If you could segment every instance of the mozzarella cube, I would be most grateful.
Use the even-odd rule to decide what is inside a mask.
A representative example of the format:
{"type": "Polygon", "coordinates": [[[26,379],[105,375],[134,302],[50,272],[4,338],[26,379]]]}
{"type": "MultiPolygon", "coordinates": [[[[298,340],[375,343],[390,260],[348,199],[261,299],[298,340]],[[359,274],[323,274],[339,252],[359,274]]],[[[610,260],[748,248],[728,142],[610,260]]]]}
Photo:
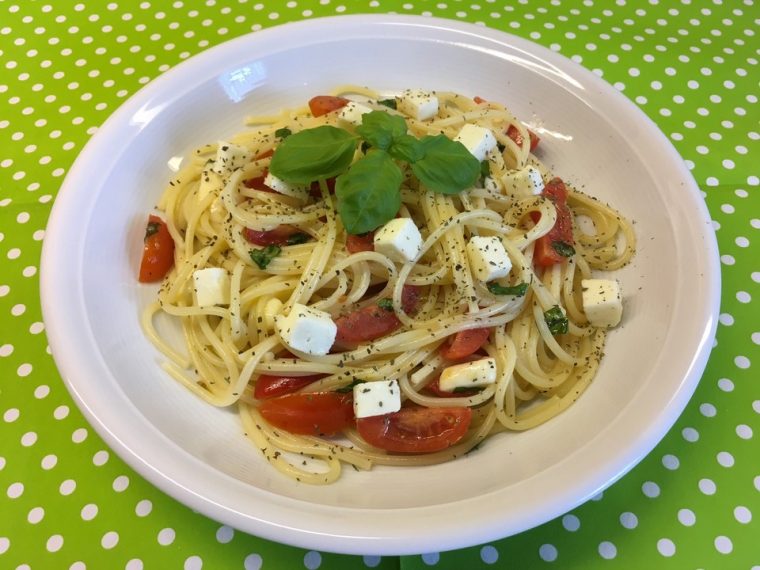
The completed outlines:
{"type": "Polygon", "coordinates": [[[230,280],[228,272],[222,268],[211,267],[197,270],[193,273],[194,289],[197,305],[202,308],[218,305],[228,305],[230,301],[230,280]]]}
{"type": "Polygon", "coordinates": [[[397,381],[394,379],[369,382],[363,382],[354,386],[353,391],[353,404],[354,414],[356,418],[362,418],[387,414],[399,411],[401,407],[401,392],[397,381]]]}
{"type": "Polygon", "coordinates": [[[534,166],[529,166],[524,169],[509,171],[502,178],[507,193],[519,198],[524,198],[536,195],[540,195],[544,189],[544,182],[540,172],[534,166]]]}
{"type": "Polygon", "coordinates": [[[480,280],[485,282],[504,277],[508,275],[512,267],[512,263],[500,239],[495,236],[473,236],[469,241],[466,247],[467,256],[474,275],[480,280]]]}
{"type": "Polygon", "coordinates": [[[268,172],[264,179],[263,184],[281,194],[293,197],[300,198],[306,197],[308,189],[307,187],[303,185],[291,184],[277,177],[270,172],[268,172]]]}
{"type": "Polygon", "coordinates": [[[396,218],[391,220],[375,232],[374,239],[374,250],[398,262],[405,263],[414,259],[419,253],[422,247],[423,241],[421,234],[411,218],[396,218]]]}
{"type": "Polygon", "coordinates": [[[287,346],[302,352],[315,355],[326,355],[334,343],[337,332],[337,327],[329,313],[308,307],[302,304],[296,303],[291,309],[288,316],[276,318],[276,325],[280,336],[287,346]]]}
{"type": "Polygon", "coordinates": [[[481,162],[485,160],[487,153],[497,146],[497,141],[491,130],[472,124],[465,124],[456,136],[454,140],[462,143],[467,149],[477,160],[481,162]]]}
{"type": "Polygon", "coordinates": [[[242,167],[251,160],[252,156],[251,152],[245,147],[223,141],[218,142],[217,154],[212,167],[213,171],[222,176],[228,175],[238,168],[242,167]]]}
{"type": "Polygon", "coordinates": [[[591,325],[598,327],[614,327],[620,322],[622,315],[622,299],[620,285],[617,280],[599,279],[583,279],[581,283],[582,291],[582,300],[584,311],[591,325]]]}
{"type": "Polygon", "coordinates": [[[466,389],[483,387],[496,382],[497,374],[496,358],[485,358],[478,360],[464,363],[447,367],[442,372],[439,379],[439,386],[442,391],[452,392],[459,388],[466,389]]]}
{"type": "Polygon", "coordinates": [[[397,110],[420,121],[428,120],[438,115],[439,103],[438,99],[434,94],[420,90],[404,90],[397,100],[397,110]]]}
{"type": "Polygon", "coordinates": [[[361,124],[363,115],[372,111],[371,107],[355,102],[351,101],[341,108],[338,116],[340,120],[357,126],[361,124]]]}

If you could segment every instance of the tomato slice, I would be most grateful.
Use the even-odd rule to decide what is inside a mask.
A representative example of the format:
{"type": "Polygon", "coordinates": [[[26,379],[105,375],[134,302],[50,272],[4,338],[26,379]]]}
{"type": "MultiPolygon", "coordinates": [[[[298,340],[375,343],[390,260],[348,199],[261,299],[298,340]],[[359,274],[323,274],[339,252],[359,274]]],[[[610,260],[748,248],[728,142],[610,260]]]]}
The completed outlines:
{"type": "Polygon", "coordinates": [[[318,117],[339,109],[349,103],[349,100],[343,97],[319,95],[321,96],[316,96],[309,100],[308,104],[311,112],[314,117],[318,117]]]}
{"type": "Polygon", "coordinates": [[[264,182],[268,172],[266,168],[261,175],[256,177],[244,180],[243,183],[246,187],[260,191],[272,193],[276,193],[276,191],[268,186],[264,182]]]}
{"type": "MultiPolygon", "coordinates": [[[[321,192],[318,180],[310,184],[309,192],[310,196],[317,198],[321,198],[321,192]]],[[[325,179],[328,189],[329,194],[335,195],[336,177],[332,177],[325,179]]]]}
{"type": "Polygon", "coordinates": [[[353,398],[351,393],[321,392],[305,394],[289,394],[265,400],[259,405],[259,410],[266,421],[273,426],[294,434],[309,435],[334,435],[343,431],[354,424],[353,404],[353,398]]]}
{"type": "Polygon", "coordinates": [[[325,374],[316,374],[301,376],[280,376],[261,374],[255,382],[254,397],[260,400],[272,398],[295,392],[308,385],[326,376],[325,374]]]}
{"type": "MultiPolygon", "coordinates": [[[[388,310],[374,303],[353,311],[336,319],[337,331],[334,347],[338,349],[344,349],[353,348],[361,344],[386,336],[400,327],[401,323],[392,310],[388,310]]],[[[414,286],[404,286],[402,292],[402,306],[405,312],[412,313],[416,308],[419,298],[419,289],[414,286]]]]}
{"type": "Polygon", "coordinates": [[[357,419],[356,424],[359,433],[368,444],[387,451],[402,453],[428,453],[443,450],[460,441],[468,430],[472,417],[472,410],[467,407],[428,408],[420,407],[410,407],[391,414],[357,419]]]}
{"type": "MultiPolygon", "coordinates": [[[[507,134],[518,146],[522,145],[524,139],[523,139],[522,135],[516,126],[511,124],[507,130],[507,134]]],[[[534,132],[528,129],[528,133],[530,138],[530,150],[533,151],[538,146],[540,139],[534,132]]]]}
{"type": "Polygon", "coordinates": [[[443,358],[456,361],[464,359],[470,356],[480,349],[487,341],[491,331],[491,327],[486,327],[460,331],[449,337],[440,350],[440,353],[443,358]]]}
{"type": "MultiPolygon", "coordinates": [[[[558,252],[553,245],[556,241],[570,245],[574,244],[572,224],[572,214],[567,204],[568,191],[563,181],[559,178],[553,178],[544,188],[543,195],[553,201],[557,211],[557,220],[552,228],[548,233],[537,240],[534,247],[534,261],[537,266],[546,267],[562,262],[567,259],[558,252]]],[[[540,214],[535,213],[534,220],[540,219],[540,214]]]]}
{"type": "Polygon", "coordinates": [[[346,241],[346,248],[349,253],[356,253],[366,251],[374,251],[374,231],[371,231],[364,234],[348,234],[346,241]]]}
{"type": "Polygon", "coordinates": [[[146,229],[143,253],[139,274],[139,283],[155,282],[164,278],[174,264],[174,242],[168,230],[166,223],[157,216],[150,214],[146,229]]]}
{"type": "Polygon", "coordinates": [[[306,237],[305,241],[311,238],[296,227],[291,225],[283,224],[271,230],[261,231],[248,228],[244,228],[243,232],[243,237],[249,242],[253,244],[262,246],[275,245],[288,245],[292,244],[293,235],[301,234],[306,237]]]}

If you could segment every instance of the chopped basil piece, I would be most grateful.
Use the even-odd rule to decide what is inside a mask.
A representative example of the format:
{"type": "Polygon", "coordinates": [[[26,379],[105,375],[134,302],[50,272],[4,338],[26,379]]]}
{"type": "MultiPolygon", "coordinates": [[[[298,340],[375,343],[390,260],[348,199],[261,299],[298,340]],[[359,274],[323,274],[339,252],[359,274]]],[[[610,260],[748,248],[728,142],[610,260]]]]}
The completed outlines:
{"type": "Polygon", "coordinates": [[[283,128],[277,129],[275,132],[275,136],[279,138],[284,139],[291,135],[293,131],[285,127],[283,128]]]}
{"type": "Polygon", "coordinates": [[[519,297],[525,295],[528,289],[529,285],[528,283],[523,283],[513,286],[502,286],[495,282],[490,282],[487,284],[487,288],[493,295],[513,295],[519,297]]]}
{"type": "Polygon", "coordinates": [[[159,232],[160,227],[160,223],[156,222],[149,222],[146,227],[146,230],[144,240],[147,240],[151,236],[159,232]]]}
{"type": "Polygon", "coordinates": [[[306,243],[311,238],[308,234],[301,232],[290,235],[286,241],[288,245],[296,245],[306,243]]]}
{"type": "Polygon", "coordinates": [[[569,321],[558,305],[556,305],[544,313],[544,319],[550,331],[554,335],[568,333],[569,327],[569,321]]]}
{"type": "Polygon", "coordinates": [[[261,270],[266,269],[270,262],[281,253],[281,247],[274,245],[270,245],[260,249],[252,249],[249,253],[252,260],[261,270]]]}
{"type": "Polygon", "coordinates": [[[553,241],[551,245],[556,252],[560,255],[564,257],[571,257],[575,254],[575,250],[573,246],[565,242],[559,241],[553,241]]]}
{"type": "Polygon", "coordinates": [[[470,393],[477,390],[471,387],[467,387],[459,386],[460,387],[455,387],[452,391],[452,393],[470,393]]]}
{"type": "Polygon", "coordinates": [[[378,104],[382,105],[395,110],[397,109],[397,102],[395,98],[389,98],[391,99],[378,100],[378,104]]]}
{"type": "Polygon", "coordinates": [[[377,305],[383,309],[387,311],[393,311],[393,304],[392,300],[387,298],[384,298],[377,301],[377,305]]]}
{"type": "Polygon", "coordinates": [[[365,382],[361,379],[355,378],[351,383],[343,387],[336,389],[335,392],[342,393],[348,393],[353,391],[354,386],[355,386],[365,382]]]}

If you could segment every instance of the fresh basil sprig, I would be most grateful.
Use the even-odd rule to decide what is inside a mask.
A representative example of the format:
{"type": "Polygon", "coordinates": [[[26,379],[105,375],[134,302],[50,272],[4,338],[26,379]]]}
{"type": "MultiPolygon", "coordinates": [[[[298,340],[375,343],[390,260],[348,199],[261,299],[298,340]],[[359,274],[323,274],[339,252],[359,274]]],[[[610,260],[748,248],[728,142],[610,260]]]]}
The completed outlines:
{"type": "Polygon", "coordinates": [[[316,180],[329,178],[345,172],[351,164],[357,144],[356,137],[342,129],[328,125],[324,125],[292,134],[282,141],[272,157],[269,168],[273,175],[287,182],[299,184],[307,184],[316,180]]]}
{"type": "Polygon", "coordinates": [[[412,170],[423,185],[432,191],[444,194],[455,194],[475,184],[480,173],[480,163],[466,148],[462,143],[452,140],[442,134],[440,135],[423,137],[420,141],[424,156],[412,164],[412,170]]]}
{"type": "Polygon", "coordinates": [[[281,247],[274,245],[269,245],[261,249],[253,249],[248,252],[253,262],[261,269],[266,269],[270,262],[281,253],[281,247]]]}
{"type": "Polygon", "coordinates": [[[553,249],[560,255],[564,257],[571,257],[575,255],[575,251],[574,247],[570,244],[566,242],[560,241],[553,241],[551,244],[553,249]]]}
{"type": "Polygon", "coordinates": [[[558,305],[555,305],[544,313],[544,319],[552,335],[565,334],[569,331],[569,322],[567,317],[558,305]]]}
{"type": "Polygon", "coordinates": [[[524,282],[514,286],[502,286],[495,282],[488,282],[487,287],[488,291],[495,295],[513,295],[519,297],[524,296],[528,289],[529,284],[524,282]]]}

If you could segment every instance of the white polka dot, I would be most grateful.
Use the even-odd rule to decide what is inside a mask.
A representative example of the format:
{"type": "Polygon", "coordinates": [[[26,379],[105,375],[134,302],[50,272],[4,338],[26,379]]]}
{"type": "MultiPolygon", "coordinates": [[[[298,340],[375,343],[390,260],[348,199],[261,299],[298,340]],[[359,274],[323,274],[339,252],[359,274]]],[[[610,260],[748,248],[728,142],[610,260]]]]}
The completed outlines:
{"type": "Polygon", "coordinates": [[[661,555],[666,557],[670,557],[674,555],[676,551],[676,547],[672,540],[667,538],[663,538],[658,540],[657,545],[657,550],[661,555]]]}
{"type": "Polygon", "coordinates": [[[26,306],[23,304],[15,304],[11,309],[11,314],[14,316],[19,316],[25,313],[26,311],[26,306]]]}
{"type": "Polygon", "coordinates": [[[634,513],[630,512],[622,512],[619,518],[620,523],[624,528],[629,529],[633,529],[637,527],[638,523],[638,518],[634,513]]]}
{"type": "Polygon", "coordinates": [[[715,494],[717,488],[715,482],[708,478],[703,478],[699,480],[698,485],[699,489],[703,494],[707,495],[711,495],[715,494]]]}
{"type": "Polygon", "coordinates": [[[3,344],[0,348],[0,357],[6,357],[13,353],[14,347],[14,346],[10,344],[3,344]]]}
{"type": "Polygon", "coordinates": [[[306,553],[303,561],[305,567],[309,570],[315,570],[321,566],[322,561],[320,553],[312,550],[306,553]]]}
{"type": "Polygon", "coordinates": [[[726,254],[720,256],[721,262],[725,265],[734,265],[735,263],[735,259],[733,256],[726,254]]]}
{"type": "Polygon", "coordinates": [[[20,416],[20,411],[16,408],[10,408],[3,414],[3,418],[6,423],[11,423],[17,420],[20,416]]]}
{"type": "Polygon", "coordinates": [[[30,326],[29,331],[30,333],[34,335],[39,334],[44,330],[44,323],[40,322],[35,322],[30,326]]]}
{"type": "Polygon", "coordinates": [[[112,488],[117,492],[122,492],[128,488],[129,484],[129,479],[126,475],[121,475],[116,478],[113,483],[112,488]]]}
{"type": "Polygon", "coordinates": [[[562,524],[564,528],[568,531],[573,532],[577,531],[580,527],[580,521],[578,517],[572,514],[566,514],[562,519],[562,524]]]}
{"type": "Polygon", "coordinates": [[[642,491],[644,495],[650,498],[657,498],[660,494],[660,490],[659,486],[655,483],[651,481],[646,481],[642,486],[642,491]]]}
{"type": "Polygon", "coordinates": [[[7,552],[10,547],[10,540],[6,537],[0,536],[0,554],[5,554],[3,553],[7,552]]]}
{"type": "Polygon", "coordinates": [[[80,515],[83,520],[88,521],[93,520],[97,515],[99,510],[97,505],[93,503],[89,503],[84,506],[81,510],[80,515]]]}
{"type": "Polygon", "coordinates": [[[41,463],[41,467],[45,470],[49,470],[53,468],[57,465],[58,459],[56,455],[52,454],[49,454],[42,458],[41,463]]]}
{"type": "Polygon", "coordinates": [[[737,521],[742,524],[748,524],[752,519],[752,514],[750,510],[746,507],[742,506],[737,506],[734,510],[734,516],[737,521]]]}
{"type": "Polygon", "coordinates": [[[101,466],[105,464],[109,459],[109,453],[105,450],[100,450],[94,454],[92,460],[93,464],[97,466],[101,466]]]}
{"type": "Polygon", "coordinates": [[[732,326],[734,323],[734,318],[731,314],[724,313],[719,316],[719,322],[725,326],[732,326]]]}
{"type": "Polygon", "coordinates": [[[747,303],[751,302],[751,296],[748,292],[744,291],[740,291],[736,293],[736,297],[739,302],[743,303],[747,303]]]}
{"type": "Polygon", "coordinates": [[[29,447],[35,444],[38,438],[37,433],[29,431],[23,434],[21,440],[21,444],[25,447],[29,447]]]}
{"type": "Polygon", "coordinates": [[[17,368],[17,375],[20,377],[26,377],[30,375],[33,369],[32,365],[28,363],[24,363],[17,368]]]}
{"type": "Polygon", "coordinates": [[[20,482],[15,482],[8,486],[6,493],[9,498],[14,499],[18,498],[23,494],[24,490],[24,484],[20,482]]]}
{"type": "Polygon", "coordinates": [[[751,364],[749,359],[746,357],[741,355],[736,357],[735,356],[734,362],[737,367],[741,369],[745,369],[749,368],[751,364]]]}
{"type": "Polygon", "coordinates": [[[436,565],[440,558],[440,553],[426,553],[421,555],[421,558],[426,565],[431,566],[436,565]]]}
{"type": "Polygon", "coordinates": [[[219,528],[216,533],[216,540],[223,544],[229,543],[234,537],[234,529],[228,526],[224,525],[219,528]]]}
{"type": "Polygon", "coordinates": [[[734,466],[735,461],[733,456],[730,452],[722,451],[717,454],[717,460],[720,465],[727,468],[734,466]]]}
{"type": "Polygon", "coordinates": [[[699,438],[699,434],[697,430],[691,427],[687,427],[682,430],[682,437],[687,441],[691,443],[696,442],[699,438]]]}
{"type": "Polygon", "coordinates": [[[40,522],[44,518],[45,512],[42,507],[33,507],[29,512],[27,516],[27,521],[31,524],[36,524],[40,522]]]}
{"type": "Polygon", "coordinates": [[[736,428],[736,435],[742,439],[751,439],[753,436],[753,431],[751,427],[745,424],[739,424],[736,428]]]}
{"type": "Polygon", "coordinates": [[[615,545],[608,541],[604,541],[599,544],[598,549],[599,555],[603,558],[609,560],[615,558],[617,554],[617,550],[615,545]]]}
{"type": "Polygon", "coordinates": [[[118,544],[119,540],[119,536],[117,532],[113,531],[109,531],[102,536],[101,542],[101,546],[105,549],[112,549],[118,544]]]}
{"type": "Polygon", "coordinates": [[[172,544],[174,542],[176,534],[173,528],[165,528],[160,530],[158,534],[157,540],[160,545],[165,546],[172,544]]]}
{"type": "Polygon", "coordinates": [[[152,510],[152,501],[144,499],[137,503],[135,510],[136,515],[140,517],[144,517],[150,514],[152,510]]]}
{"type": "Polygon", "coordinates": [[[728,554],[732,552],[733,548],[733,543],[728,537],[724,536],[719,536],[715,538],[714,544],[717,551],[722,554],[728,554]]]}
{"type": "Polygon", "coordinates": [[[547,562],[553,562],[557,559],[558,555],[557,549],[554,545],[550,544],[544,544],[539,547],[539,557],[543,560],[547,562]]]}
{"type": "Polygon", "coordinates": [[[678,511],[677,517],[680,523],[686,526],[693,526],[696,521],[696,517],[695,513],[691,510],[687,508],[683,508],[678,511]]]}
{"type": "Polygon", "coordinates": [[[730,392],[734,390],[734,383],[729,379],[725,378],[721,378],[718,382],[718,388],[725,392],[730,392]]]}
{"type": "Polygon", "coordinates": [[[674,470],[678,468],[680,464],[679,459],[675,456],[671,454],[668,454],[662,457],[662,463],[664,467],[670,470],[674,470]]]}
{"type": "Polygon", "coordinates": [[[62,405],[57,407],[54,411],[53,415],[55,419],[59,420],[63,420],[68,416],[70,411],[68,406],[62,405]]]}
{"type": "Polygon", "coordinates": [[[67,496],[71,494],[75,491],[76,487],[76,482],[71,479],[67,479],[62,482],[59,487],[59,491],[61,495],[67,496]]]}
{"type": "Polygon", "coordinates": [[[86,439],[88,435],[88,431],[84,428],[79,428],[73,431],[71,439],[75,443],[81,443],[86,439]]]}
{"type": "Polygon", "coordinates": [[[64,541],[63,536],[56,534],[49,537],[46,543],[46,549],[50,552],[56,552],[62,548],[64,541]]]}
{"type": "MultiPolygon", "coordinates": [[[[261,555],[254,553],[247,556],[244,560],[244,570],[259,570],[262,568],[263,562],[261,555]]],[[[365,559],[370,558],[375,558],[373,557],[365,557],[365,559]]]]}
{"type": "Polygon", "coordinates": [[[699,408],[701,414],[706,417],[714,417],[717,412],[715,406],[709,403],[702,403],[699,408]]]}

